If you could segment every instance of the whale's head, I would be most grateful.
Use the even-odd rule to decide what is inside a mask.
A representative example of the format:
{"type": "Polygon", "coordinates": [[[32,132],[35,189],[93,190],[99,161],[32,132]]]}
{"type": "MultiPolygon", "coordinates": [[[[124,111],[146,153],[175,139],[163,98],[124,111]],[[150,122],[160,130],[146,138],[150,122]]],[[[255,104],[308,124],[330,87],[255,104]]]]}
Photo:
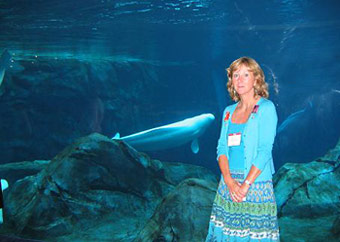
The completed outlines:
{"type": "Polygon", "coordinates": [[[198,132],[200,131],[204,131],[215,119],[214,115],[210,113],[206,113],[190,118],[188,118],[182,121],[172,124],[171,125],[171,126],[176,127],[190,127],[197,130],[198,132]]]}
{"type": "Polygon", "coordinates": [[[200,129],[204,132],[204,131],[207,127],[211,125],[211,123],[215,120],[215,116],[213,114],[209,113],[204,113],[206,114],[202,114],[195,117],[193,119],[196,127],[200,129]]]}
{"type": "Polygon", "coordinates": [[[199,117],[210,125],[215,119],[215,116],[214,115],[210,113],[205,113],[207,114],[201,114],[199,117]]]}

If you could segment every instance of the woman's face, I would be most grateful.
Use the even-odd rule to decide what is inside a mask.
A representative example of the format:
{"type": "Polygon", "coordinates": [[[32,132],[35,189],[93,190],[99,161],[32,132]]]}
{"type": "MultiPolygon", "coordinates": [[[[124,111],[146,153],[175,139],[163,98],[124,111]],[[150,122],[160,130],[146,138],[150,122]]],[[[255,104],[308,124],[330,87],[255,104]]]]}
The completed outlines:
{"type": "Polygon", "coordinates": [[[236,92],[241,96],[250,93],[254,94],[254,90],[255,78],[254,74],[250,70],[247,66],[243,65],[242,65],[232,73],[232,83],[236,92]]]}

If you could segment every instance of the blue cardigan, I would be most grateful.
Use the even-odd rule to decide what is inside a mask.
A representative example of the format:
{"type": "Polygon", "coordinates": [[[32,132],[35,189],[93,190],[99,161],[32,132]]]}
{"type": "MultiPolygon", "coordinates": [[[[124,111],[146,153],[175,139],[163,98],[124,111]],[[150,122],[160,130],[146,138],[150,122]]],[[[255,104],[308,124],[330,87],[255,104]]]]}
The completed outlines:
{"type": "MultiPolygon", "coordinates": [[[[257,177],[256,181],[267,181],[272,179],[272,174],[275,173],[272,155],[272,149],[276,133],[277,122],[278,120],[276,110],[274,104],[269,100],[261,97],[257,104],[259,106],[257,112],[251,113],[245,127],[242,137],[244,144],[244,151],[245,159],[244,170],[245,175],[246,177],[252,165],[261,170],[261,174],[257,177]]],[[[218,141],[217,152],[217,161],[220,155],[225,155],[229,159],[227,141],[227,132],[229,123],[231,122],[231,118],[238,103],[226,107],[223,113],[220,137],[218,141]]]]}

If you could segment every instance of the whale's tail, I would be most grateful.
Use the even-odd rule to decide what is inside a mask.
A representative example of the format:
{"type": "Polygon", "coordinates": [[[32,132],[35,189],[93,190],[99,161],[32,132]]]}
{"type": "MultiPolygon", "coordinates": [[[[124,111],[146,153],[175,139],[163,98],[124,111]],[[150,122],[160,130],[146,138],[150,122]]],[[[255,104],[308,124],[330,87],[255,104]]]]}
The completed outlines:
{"type": "Polygon", "coordinates": [[[120,133],[119,135],[118,131],[112,139],[119,139],[120,137],[120,133]]]}

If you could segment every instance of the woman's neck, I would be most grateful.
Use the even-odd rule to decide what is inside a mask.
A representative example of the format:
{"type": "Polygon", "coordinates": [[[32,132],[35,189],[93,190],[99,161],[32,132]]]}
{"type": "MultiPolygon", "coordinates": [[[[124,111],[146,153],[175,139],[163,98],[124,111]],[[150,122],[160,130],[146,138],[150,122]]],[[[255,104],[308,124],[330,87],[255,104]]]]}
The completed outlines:
{"type": "Polygon", "coordinates": [[[239,108],[242,109],[246,110],[251,109],[252,109],[258,100],[259,100],[260,96],[256,95],[255,98],[253,94],[250,95],[244,95],[240,97],[241,99],[239,104],[239,108]]]}

